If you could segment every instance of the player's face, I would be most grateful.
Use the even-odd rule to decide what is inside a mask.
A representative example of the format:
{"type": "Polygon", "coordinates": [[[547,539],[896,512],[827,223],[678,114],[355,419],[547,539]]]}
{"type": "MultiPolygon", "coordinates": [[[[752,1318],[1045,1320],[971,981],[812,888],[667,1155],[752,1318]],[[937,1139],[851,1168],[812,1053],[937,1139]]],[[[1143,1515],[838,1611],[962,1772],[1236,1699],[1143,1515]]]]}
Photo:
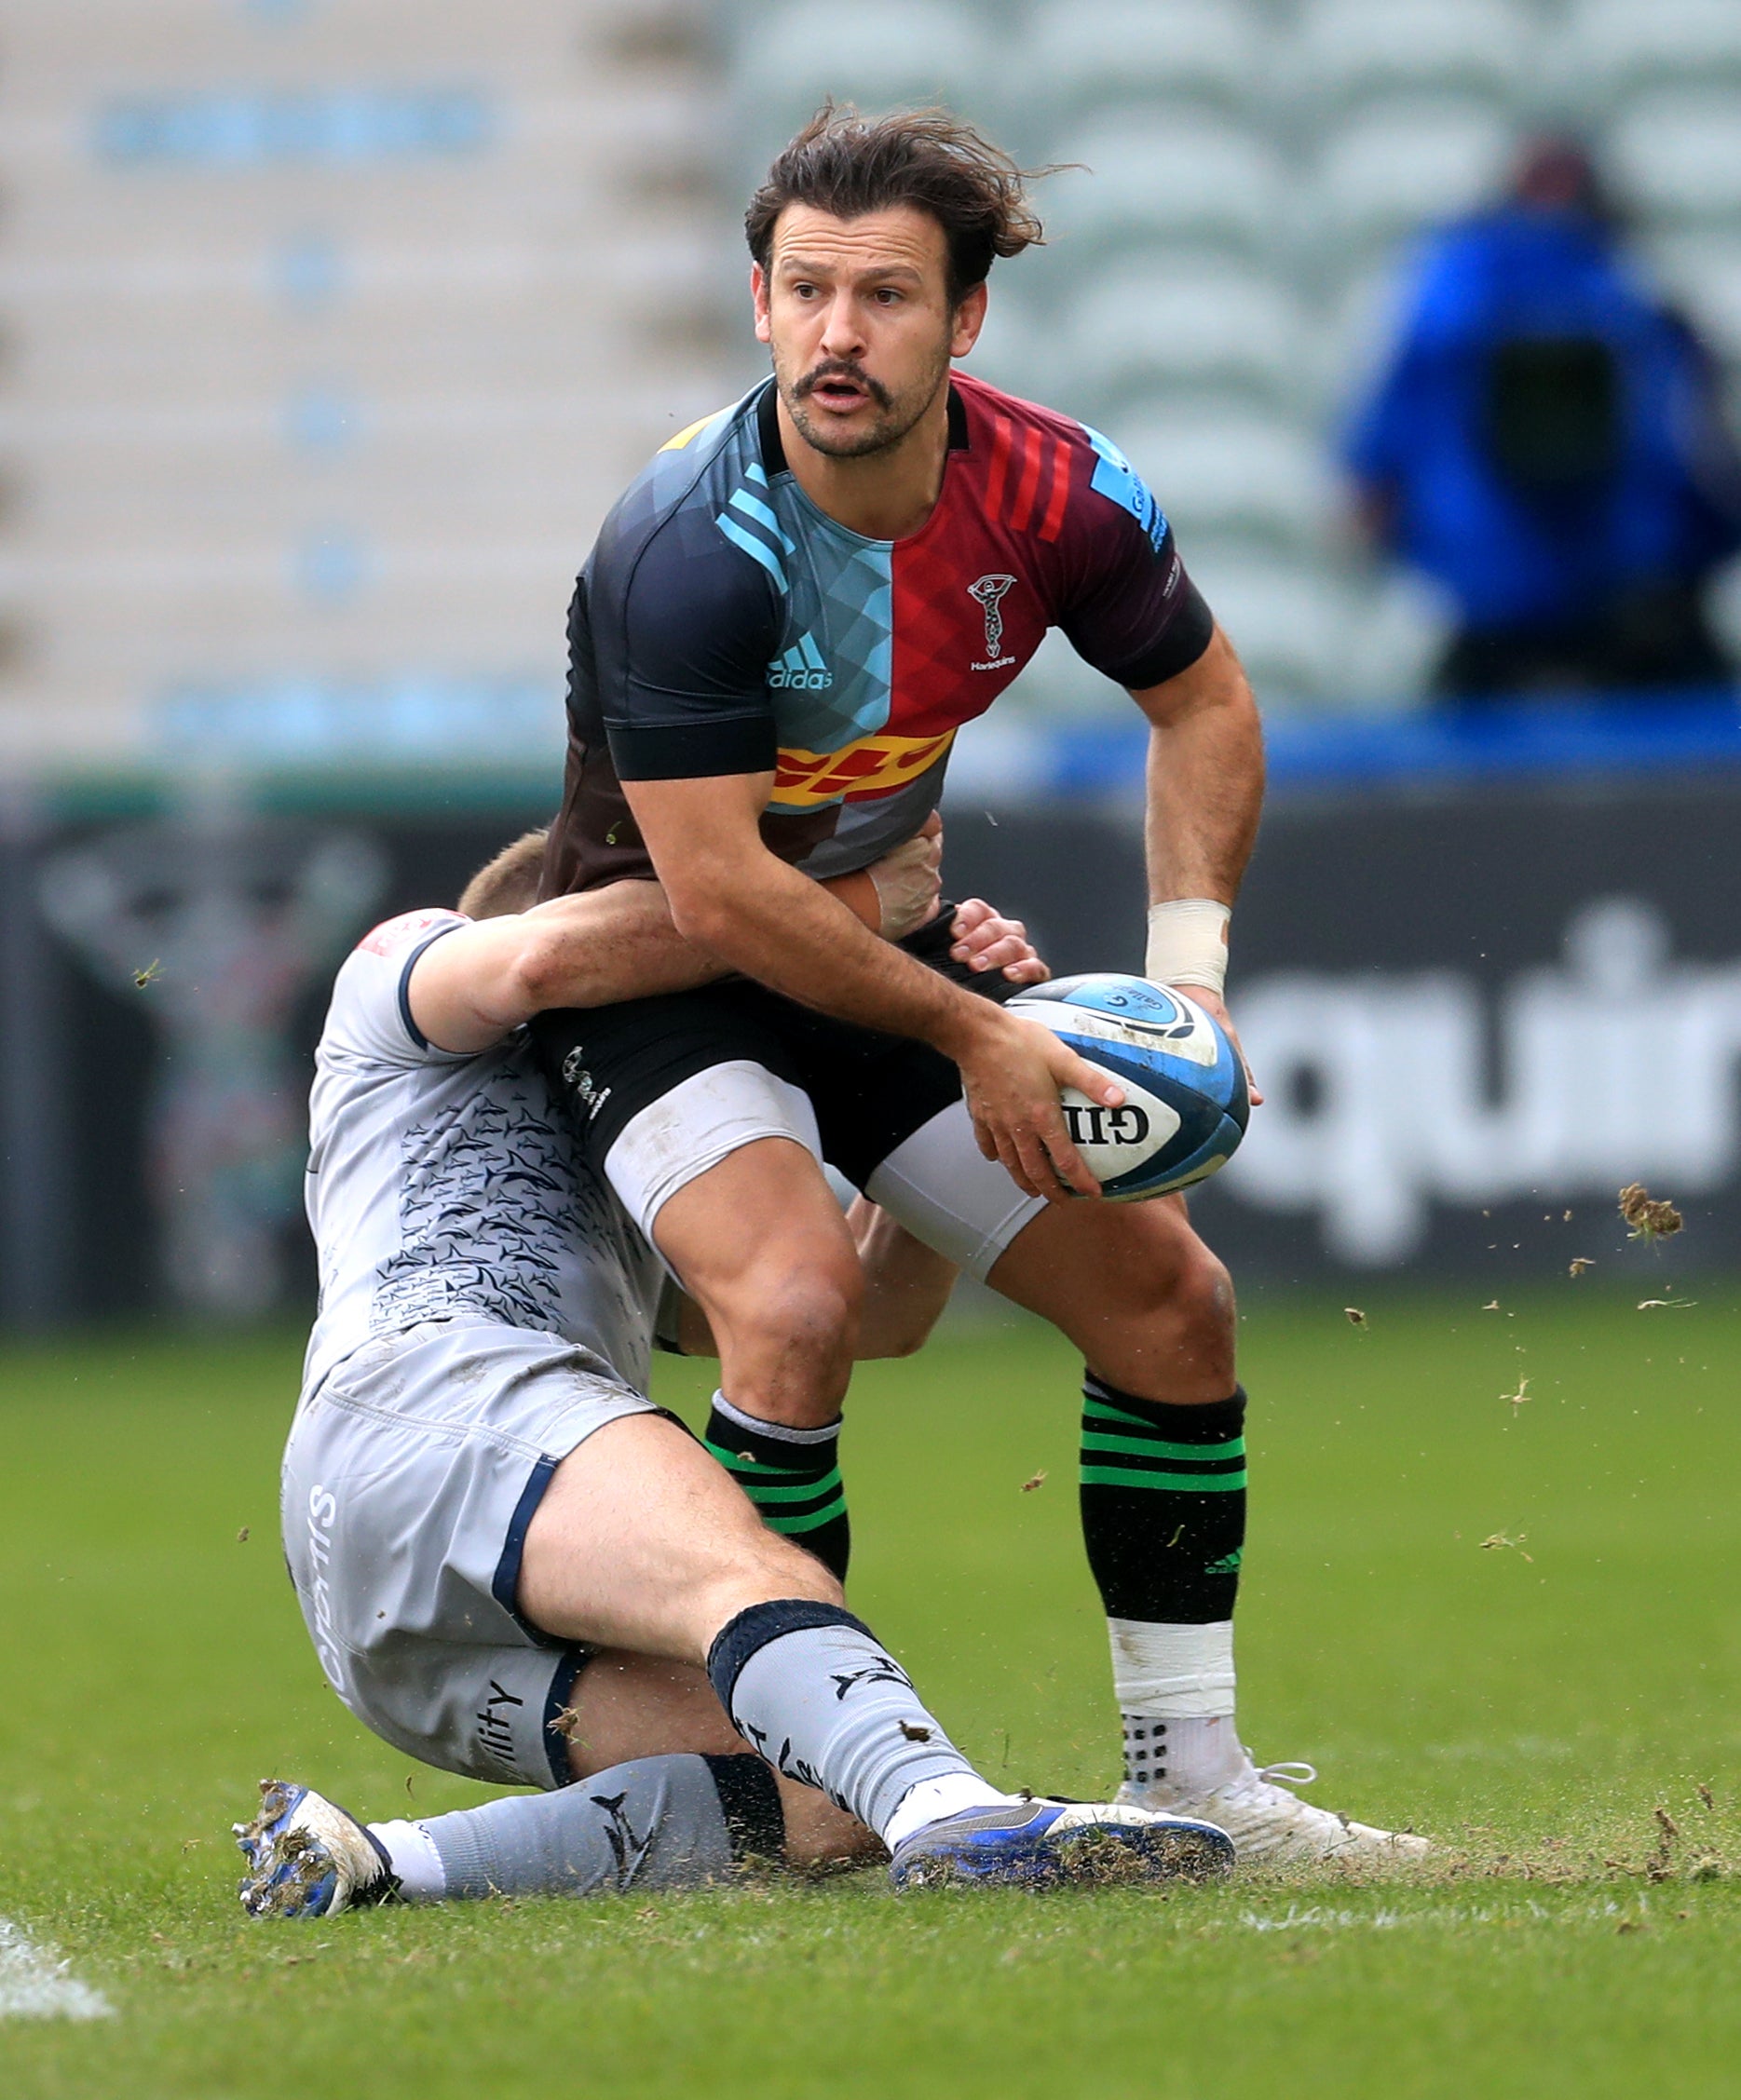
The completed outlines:
{"type": "Polygon", "coordinates": [[[786,207],[775,225],[768,267],[753,271],[757,336],[770,345],[776,380],[787,413],[806,442],[831,457],[850,458],[875,454],[899,443],[934,403],[946,380],[950,360],[972,347],[984,318],[986,293],[980,286],[957,307],[948,297],[945,236],[936,219],[905,206],[844,220],[809,206],[786,207]]]}

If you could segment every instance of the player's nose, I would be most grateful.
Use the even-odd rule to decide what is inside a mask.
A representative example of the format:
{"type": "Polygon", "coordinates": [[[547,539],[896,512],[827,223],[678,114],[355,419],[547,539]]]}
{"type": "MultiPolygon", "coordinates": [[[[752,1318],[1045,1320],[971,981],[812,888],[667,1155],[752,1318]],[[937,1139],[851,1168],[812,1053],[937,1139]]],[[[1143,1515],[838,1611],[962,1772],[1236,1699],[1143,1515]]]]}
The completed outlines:
{"type": "Polygon", "coordinates": [[[844,289],[829,302],[821,345],[827,355],[846,359],[856,358],[865,346],[864,331],[856,301],[844,289]]]}

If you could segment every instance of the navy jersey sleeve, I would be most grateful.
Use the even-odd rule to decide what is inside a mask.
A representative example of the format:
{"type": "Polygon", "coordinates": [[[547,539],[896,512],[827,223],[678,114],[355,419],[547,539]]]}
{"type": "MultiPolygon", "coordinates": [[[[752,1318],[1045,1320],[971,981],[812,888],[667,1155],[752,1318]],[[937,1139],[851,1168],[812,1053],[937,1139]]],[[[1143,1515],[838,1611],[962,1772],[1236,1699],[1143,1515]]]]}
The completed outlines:
{"type": "Polygon", "coordinates": [[[767,665],[777,651],[780,612],[767,573],[700,519],[681,512],[664,521],[619,574],[605,549],[587,580],[587,615],[598,695],[611,759],[620,780],[700,778],[772,770],[777,764],[777,726],[767,682],[767,665]]]}
{"type": "Polygon", "coordinates": [[[1076,650],[1094,669],[1138,692],[1164,682],[1197,662],[1213,637],[1214,616],[1181,564],[1171,527],[1139,475],[1109,441],[1091,432],[1095,467],[1088,485],[1073,497],[1070,514],[1072,588],[1056,621],[1076,650]]]}

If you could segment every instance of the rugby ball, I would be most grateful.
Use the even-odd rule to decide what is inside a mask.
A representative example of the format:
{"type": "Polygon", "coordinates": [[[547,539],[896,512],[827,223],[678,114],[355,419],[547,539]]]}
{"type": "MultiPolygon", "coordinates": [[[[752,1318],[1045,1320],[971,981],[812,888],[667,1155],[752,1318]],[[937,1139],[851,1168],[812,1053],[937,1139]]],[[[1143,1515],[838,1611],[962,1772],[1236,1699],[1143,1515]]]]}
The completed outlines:
{"type": "Polygon", "coordinates": [[[1062,1104],[1072,1140],[1108,1198],[1123,1201],[1156,1198],[1201,1181],[1225,1164],[1243,1139],[1250,1113],[1245,1065],[1224,1030],[1208,1012],[1181,992],[1135,977],[1101,972],[1060,979],[1025,991],[1004,1009],[1045,1026],[1123,1088],[1125,1102],[1113,1109],[1093,1103],[1075,1089],[1063,1089],[1062,1104]]]}

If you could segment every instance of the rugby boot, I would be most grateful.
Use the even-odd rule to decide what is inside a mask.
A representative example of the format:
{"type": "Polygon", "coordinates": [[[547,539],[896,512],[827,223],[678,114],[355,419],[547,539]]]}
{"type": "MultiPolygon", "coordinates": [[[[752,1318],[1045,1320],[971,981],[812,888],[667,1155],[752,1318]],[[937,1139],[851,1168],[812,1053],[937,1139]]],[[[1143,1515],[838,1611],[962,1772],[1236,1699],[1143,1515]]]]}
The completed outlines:
{"type": "Polygon", "coordinates": [[[250,1866],[238,1890],[243,1907],[254,1917],[327,1917],[391,1898],[400,1887],[386,1852],[357,1818],[310,1790],[274,1779],[261,1782],[261,1809],[251,1823],[233,1825],[233,1834],[250,1866]]]}
{"type": "Polygon", "coordinates": [[[890,1874],[896,1890],[956,1883],[1038,1887],[1215,1878],[1231,1872],[1235,1849],[1226,1833],[1210,1822],[1127,1805],[1086,1804],[1040,1798],[962,1811],[922,1826],[895,1846],[890,1874]]]}
{"type": "Polygon", "coordinates": [[[1404,1861],[1422,1858],[1433,1849],[1427,1839],[1408,1832],[1392,1832],[1365,1824],[1299,1799],[1293,1788],[1315,1782],[1317,1772],[1309,1764],[1285,1763],[1258,1768],[1242,1746],[1236,1768],[1210,1784],[1189,1788],[1158,1777],[1139,1785],[1126,1781],[1117,1797],[1119,1803],[1182,1817],[1210,1819],[1226,1831],[1232,1841],[1242,1868],[1344,1862],[1404,1861]]]}

